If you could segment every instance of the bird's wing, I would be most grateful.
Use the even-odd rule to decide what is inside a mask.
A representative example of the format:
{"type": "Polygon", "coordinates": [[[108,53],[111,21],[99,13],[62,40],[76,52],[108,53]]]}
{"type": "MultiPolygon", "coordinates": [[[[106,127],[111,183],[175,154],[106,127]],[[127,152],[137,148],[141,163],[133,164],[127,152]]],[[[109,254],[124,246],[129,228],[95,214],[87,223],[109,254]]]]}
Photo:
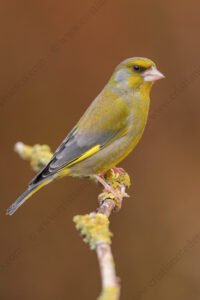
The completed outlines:
{"type": "Polygon", "coordinates": [[[103,92],[93,102],[82,117],[78,123],[68,135],[58,148],[48,164],[30,183],[30,185],[35,184],[44,179],[52,176],[64,168],[69,167],[92,155],[108,145],[118,138],[127,133],[128,129],[129,108],[125,99],[113,93],[103,92]]]}

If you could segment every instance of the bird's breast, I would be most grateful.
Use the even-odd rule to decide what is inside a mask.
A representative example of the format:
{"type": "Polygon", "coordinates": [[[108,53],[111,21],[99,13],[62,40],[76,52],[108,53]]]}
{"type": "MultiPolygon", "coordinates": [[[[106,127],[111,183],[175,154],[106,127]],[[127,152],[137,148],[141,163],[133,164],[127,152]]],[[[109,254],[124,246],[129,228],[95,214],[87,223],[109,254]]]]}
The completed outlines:
{"type": "Polygon", "coordinates": [[[135,140],[137,140],[141,138],[143,132],[147,121],[149,109],[149,97],[147,98],[138,98],[134,97],[132,101],[129,102],[130,108],[130,117],[128,121],[129,125],[129,130],[128,135],[131,141],[132,138],[132,143],[135,144],[135,140]]]}

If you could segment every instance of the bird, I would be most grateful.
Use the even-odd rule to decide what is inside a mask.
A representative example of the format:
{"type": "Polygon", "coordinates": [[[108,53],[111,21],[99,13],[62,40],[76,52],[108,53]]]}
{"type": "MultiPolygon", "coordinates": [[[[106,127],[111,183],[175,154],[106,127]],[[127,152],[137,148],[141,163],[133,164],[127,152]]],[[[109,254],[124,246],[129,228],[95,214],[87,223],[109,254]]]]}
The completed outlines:
{"type": "Polygon", "coordinates": [[[154,82],[165,77],[157,68],[155,63],[151,59],[140,57],[133,57],[122,61],[115,69],[108,82],[97,97],[93,101],[75,126],[69,133],[57,149],[48,163],[30,182],[27,190],[7,209],[6,214],[11,215],[31,196],[40,189],[54,180],[66,176],[88,177],[91,176],[101,183],[105,187],[106,191],[111,192],[120,199],[121,196],[107,184],[103,178],[102,174],[111,169],[120,171],[116,166],[120,162],[133,150],[139,141],[143,133],[147,121],[150,102],[150,92],[154,82]]]}

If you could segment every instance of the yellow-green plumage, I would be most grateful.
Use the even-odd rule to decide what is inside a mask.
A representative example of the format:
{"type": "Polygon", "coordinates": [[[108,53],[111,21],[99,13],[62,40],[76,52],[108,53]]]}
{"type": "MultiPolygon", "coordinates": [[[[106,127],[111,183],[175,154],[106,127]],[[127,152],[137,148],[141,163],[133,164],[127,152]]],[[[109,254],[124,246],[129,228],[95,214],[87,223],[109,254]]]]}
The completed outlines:
{"type": "Polygon", "coordinates": [[[144,130],[146,124],[149,108],[149,96],[153,81],[164,76],[156,70],[155,64],[151,60],[144,58],[132,58],[121,63],[115,70],[109,81],[102,91],[92,103],[74,128],[55,152],[50,162],[31,182],[27,191],[21,196],[17,200],[7,211],[8,214],[13,214],[19,206],[41,187],[53,180],[67,175],[78,176],[85,176],[96,175],[106,171],[113,167],[126,157],[134,148],[140,139],[144,130]]]}

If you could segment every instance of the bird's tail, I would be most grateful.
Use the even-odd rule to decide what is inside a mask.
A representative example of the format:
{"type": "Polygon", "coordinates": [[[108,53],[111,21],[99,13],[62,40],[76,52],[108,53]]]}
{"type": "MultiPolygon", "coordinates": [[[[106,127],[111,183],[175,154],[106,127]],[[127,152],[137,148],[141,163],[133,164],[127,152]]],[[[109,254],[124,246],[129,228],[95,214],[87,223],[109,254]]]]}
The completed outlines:
{"type": "Polygon", "coordinates": [[[30,197],[36,192],[44,186],[49,183],[54,179],[50,178],[39,182],[39,183],[32,185],[30,185],[28,189],[7,209],[6,213],[7,215],[11,215],[14,214],[17,209],[30,197]]]}

